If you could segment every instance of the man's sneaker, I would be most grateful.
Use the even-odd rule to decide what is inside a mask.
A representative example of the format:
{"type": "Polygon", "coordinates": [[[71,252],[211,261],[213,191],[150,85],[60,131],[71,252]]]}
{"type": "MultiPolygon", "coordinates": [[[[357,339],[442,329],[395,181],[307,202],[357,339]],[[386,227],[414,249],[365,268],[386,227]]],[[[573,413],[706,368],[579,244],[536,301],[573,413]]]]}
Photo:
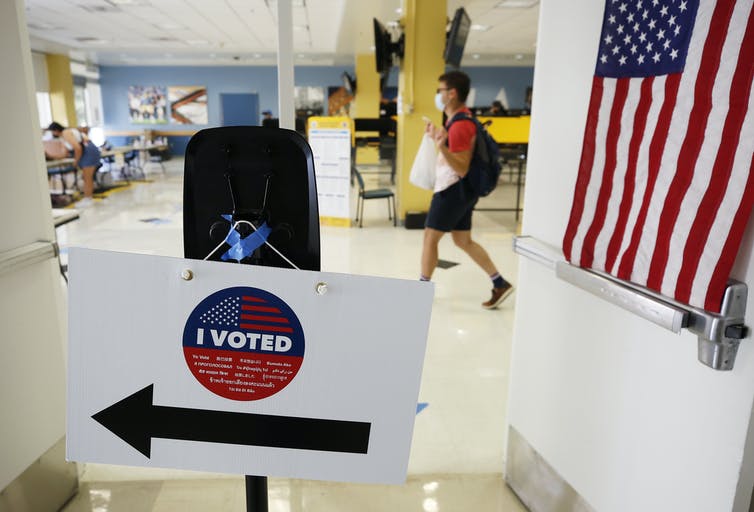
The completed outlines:
{"type": "Polygon", "coordinates": [[[494,309],[498,307],[506,298],[510,296],[514,289],[512,285],[506,282],[506,285],[500,288],[492,288],[492,294],[491,299],[481,304],[485,309],[494,309]]]}

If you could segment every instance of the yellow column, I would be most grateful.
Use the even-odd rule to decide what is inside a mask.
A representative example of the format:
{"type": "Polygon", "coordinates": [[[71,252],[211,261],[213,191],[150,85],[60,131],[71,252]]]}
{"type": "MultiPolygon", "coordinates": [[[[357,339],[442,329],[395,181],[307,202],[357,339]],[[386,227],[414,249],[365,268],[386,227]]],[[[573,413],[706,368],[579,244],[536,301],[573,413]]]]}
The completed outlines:
{"type": "Polygon", "coordinates": [[[354,118],[375,118],[379,117],[379,104],[381,97],[379,87],[379,76],[376,69],[375,53],[363,54],[356,55],[356,64],[355,68],[356,74],[357,89],[352,112],[354,118]]]}
{"type": "Polygon", "coordinates": [[[53,120],[58,122],[67,127],[74,127],[78,125],[77,117],[75,111],[73,84],[73,80],[70,68],[70,61],[68,57],[64,55],[54,54],[46,54],[46,61],[49,83],[51,108],[53,120]]]}
{"type": "MultiPolygon", "coordinates": [[[[369,54],[357,54],[356,59],[356,75],[357,89],[354,102],[354,107],[351,112],[352,118],[379,118],[379,112],[381,95],[379,87],[379,75],[376,70],[376,64],[375,53],[369,54]]],[[[357,149],[356,158],[358,164],[375,164],[379,162],[379,152],[377,147],[361,147],[357,149]]],[[[377,136],[377,132],[364,134],[364,136],[377,136]]]]}
{"type": "Polygon", "coordinates": [[[399,79],[399,101],[397,156],[397,192],[400,217],[404,219],[407,211],[427,211],[432,193],[418,188],[408,182],[409,172],[423,135],[425,123],[421,118],[428,117],[436,124],[441,122],[441,113],[434,107],[434,97],[438,78],[444,71],[445,67],[443,59],[447,18],[447,0],[403,0],[405,44],[405,51],[399,79]]]}

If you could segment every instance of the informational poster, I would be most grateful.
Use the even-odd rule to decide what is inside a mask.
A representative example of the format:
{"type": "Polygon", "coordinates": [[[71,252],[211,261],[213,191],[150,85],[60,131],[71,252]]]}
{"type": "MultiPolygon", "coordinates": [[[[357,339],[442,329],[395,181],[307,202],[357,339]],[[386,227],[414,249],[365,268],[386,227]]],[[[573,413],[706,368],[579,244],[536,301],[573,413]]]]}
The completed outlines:
{"type": "Polygon", "coordinates": [[[172,121],[179,124],[208,124],[207,99],[207,88],[204,86],[168,86],[168,98],[170,105],[170,112],[172,121]]]}
{"type": "Polygon", "coordinates": [[[308,141],[313,151],[318,196],[320,220],[322,224],[350,227],[350,196],[351,154],[353,127],[353,121],[346,117],[310,117],[308,128],[308,141]]]}
{"type": "Polygon", "coordinates": [[[168,116],[167,109],[168,105],[167,98],[167,90],[165,86],[149,86],[133,85],[128,87],[129,118],[131,123],[146,124],[162,124],[168,122],[168,116]]]}
{"type": "Polygon", "coordinates": [[[196,470],[235,474],[393,484],[405,482],[433,296],[433,284],[421,282],[72,248],[69,253],[69,351],[66,456],[72,461],[196,470]]]}

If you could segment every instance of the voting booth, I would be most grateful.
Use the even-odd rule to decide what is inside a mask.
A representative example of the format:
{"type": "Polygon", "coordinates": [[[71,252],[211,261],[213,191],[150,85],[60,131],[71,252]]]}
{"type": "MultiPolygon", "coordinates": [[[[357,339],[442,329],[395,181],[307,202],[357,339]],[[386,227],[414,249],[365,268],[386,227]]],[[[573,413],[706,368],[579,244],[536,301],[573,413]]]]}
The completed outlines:
{"type": "Polygon", "coordinates": [[[259,477],[270,476],[373,483],[401,483],[405,481],[434,290],[431,283],[320,272],[317,187],[312,152],[305,140],[293,131],[255,127],[225,127],[198,132],[187,147],[184,187],[184,259],[73,248],[69,251],[70,290],[67,457],[74,461],[210,471],[247,475],[247,507],[251,488],[263,488],[258,510],[266,510],[266,481],[259,477]],[[372,323],[375,315],[392,321],[372,323]]]}

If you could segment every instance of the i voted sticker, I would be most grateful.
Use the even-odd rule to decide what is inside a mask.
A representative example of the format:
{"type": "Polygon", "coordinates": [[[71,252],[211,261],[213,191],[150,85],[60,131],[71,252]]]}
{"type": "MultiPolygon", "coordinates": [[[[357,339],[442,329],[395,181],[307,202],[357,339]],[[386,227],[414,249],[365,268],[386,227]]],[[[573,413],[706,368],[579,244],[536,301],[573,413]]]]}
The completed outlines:
{"type": "Polygon", "coordinates": [[[218,291],[201,301],[190,314],[183,333],[183,351],[188,368],[197,380],[210,391],[225,398],[242,401],[259,400],[275,394],[287,386],[295,377],[303,362],[305,345],[303,329],[295,313],[282,299],[267,291],[250,287],[234,287],[218,291]]]}

